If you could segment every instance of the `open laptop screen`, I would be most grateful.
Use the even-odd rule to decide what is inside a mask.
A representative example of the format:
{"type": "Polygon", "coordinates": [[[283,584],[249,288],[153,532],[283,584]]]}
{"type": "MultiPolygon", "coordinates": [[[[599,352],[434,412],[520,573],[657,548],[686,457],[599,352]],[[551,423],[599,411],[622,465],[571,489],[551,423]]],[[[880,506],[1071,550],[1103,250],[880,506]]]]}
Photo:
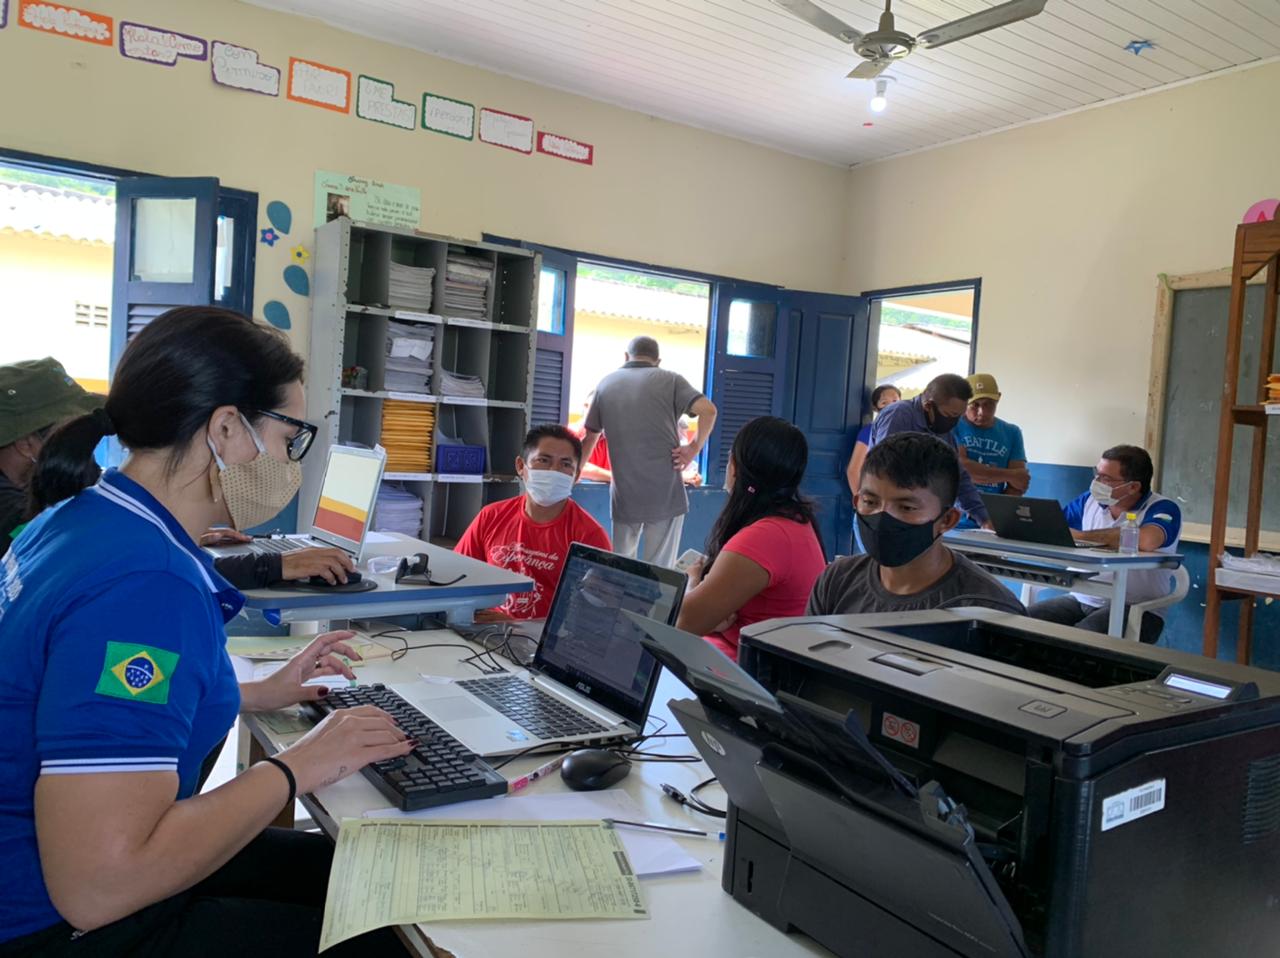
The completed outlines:
{"type": "Polygon", "coordinates": [[[383,467],[383,458],[373,451],[339,446],[333,446],[331,450],[313,522],[312,534],[328,541],[334,541],[354,552],[359,552],[370,519],[383,467]]]}
{"type": "Polygon", "coordinates": [[[630,721],[640,724],[647,714],[659,671],[658,661],[641,645],[642,630],[622,612],[626,610],[672,625],[677,617],[686,582],[685,574],[576,544],[572,545],[543,632],[534,667],[548,677],[578,691],[630,721]]]}

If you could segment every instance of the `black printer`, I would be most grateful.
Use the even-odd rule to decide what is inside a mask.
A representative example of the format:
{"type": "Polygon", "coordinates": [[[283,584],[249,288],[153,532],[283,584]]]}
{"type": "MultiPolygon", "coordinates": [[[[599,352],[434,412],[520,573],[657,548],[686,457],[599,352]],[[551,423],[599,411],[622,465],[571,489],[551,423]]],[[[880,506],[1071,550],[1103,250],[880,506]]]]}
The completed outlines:
{"type": "Polygon", "coordinates": [[[905,614],[774,620],[742,630],[739,682],[731,663],[691,668],[647,644],[699,697],[670,703],[674,713],[724,786],[730,800],[723,886],[734,898],[782,930],[801,930],[843,958],[1148,958],[1263,958],[1280,955],[1280,675],[977,608],[905,614]]]}

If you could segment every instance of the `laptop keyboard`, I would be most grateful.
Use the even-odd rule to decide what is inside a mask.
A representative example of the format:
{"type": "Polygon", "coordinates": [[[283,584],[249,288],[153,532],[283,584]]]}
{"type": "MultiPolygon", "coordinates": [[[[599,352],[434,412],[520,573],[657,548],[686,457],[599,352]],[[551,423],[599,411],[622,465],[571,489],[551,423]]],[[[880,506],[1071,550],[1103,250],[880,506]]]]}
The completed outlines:
{"type": "Polygon", "coordinates": [[[551,740],[580,735],[606,732],[608,729],[557,699],[526,682],[514,677],[463,680],[455,683],[541,739],[551,740]]]}
{"type": "Polygon", "coordinates": [[[256,539],[252,545],[253,550],[263,553],[277,553],[281,554],[308,548],[308,544],[304,540],[280,538],[278,539],[256,539]]]}
{"type": "Polygon", "coordinates": [[[406,756],[370,764],[362,770],[365,777],[402,810],[407,811],[506,794],[507,782],[500,774],[410,703],[380,683],[371,686],[331,689],[325,699],[306,704],[317,719],[338,709],[372,704],[389,713],[401,729],[419,742],[418,746],[406,756]]]}

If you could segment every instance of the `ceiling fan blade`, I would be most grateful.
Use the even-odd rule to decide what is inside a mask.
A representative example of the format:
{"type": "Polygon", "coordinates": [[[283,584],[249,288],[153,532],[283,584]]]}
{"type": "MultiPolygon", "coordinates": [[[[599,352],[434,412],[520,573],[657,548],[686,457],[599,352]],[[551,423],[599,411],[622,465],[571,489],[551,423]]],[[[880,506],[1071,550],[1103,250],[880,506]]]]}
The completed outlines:
{"type": "Polygon", "coordinates": [[[848,74],[846,78],[868,80],[876,78],[893,64],[893,60],[876,60],[872,61],[865,61],[848,74]]]}
{"type": "Polygon", "coordinates": [[[922,32],[917,38],[917,45],[926,48],[934,48],[1038,15],[1044,8],[1046,0],[1010,0],[1010,1],[922,32]]]}
{"type": "Polygon", "coordinates": [[[773,2],[798,18],[845,43],[851,44],[862,37],[862,33],[808,0],[773,0],[773,2]]]}

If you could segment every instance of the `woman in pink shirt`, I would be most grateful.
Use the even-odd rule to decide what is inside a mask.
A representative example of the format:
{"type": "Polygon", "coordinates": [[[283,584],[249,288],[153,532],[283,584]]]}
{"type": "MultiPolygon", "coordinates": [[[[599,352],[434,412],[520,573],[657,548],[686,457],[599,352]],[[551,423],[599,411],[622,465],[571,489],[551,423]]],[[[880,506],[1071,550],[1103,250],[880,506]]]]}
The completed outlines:
{"type": "Polygon", "coordinates": [[[777,417],[759,417],[747,423],[734,438],[725,484],[729,497],[708,538],[706,558],[689,569],[690,583],[677,624],[683,630],[700,634],[731,658],[737,659],[739,629],[770,618],[803,615],[813,585],[827,564],[811,503],[800,495],[799,486],[807,465],[807,442],[801,430],[777,417]]]}

